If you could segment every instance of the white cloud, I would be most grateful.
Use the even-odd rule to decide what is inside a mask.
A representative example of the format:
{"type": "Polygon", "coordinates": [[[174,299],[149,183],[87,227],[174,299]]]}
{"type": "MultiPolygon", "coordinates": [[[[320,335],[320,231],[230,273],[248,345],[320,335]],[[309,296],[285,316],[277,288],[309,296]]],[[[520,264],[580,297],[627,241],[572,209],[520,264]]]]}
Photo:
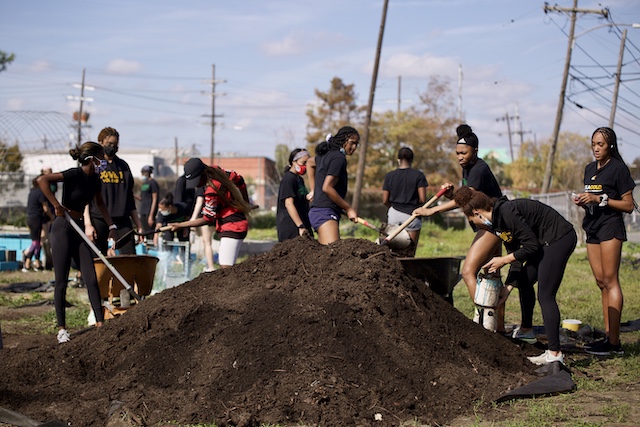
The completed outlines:
{"type": "Polygon", "coordinates": [[[39,73],[50,71],[53,67],[50,62],[49,62],[45,60],[38,60],[36,61],[30,65],[29,70],[30,72],[39,73]]]}
{"type": "MultiPolygon", "coordinates": [[[[392,77],[397,76],[423,78],[435,75],[442,75],[452,77],[457,74],[458,66],[458,61],[451,57],[437,57],[429,54],[419,55],[404,53],[398,53],[392,55],[381,63],[381,74],[385,77],[392,77]]],[[[370,73],[372,68],[372,62],[371,62],[361,69],[364,73],[370,73]]]]}
{"type": "Polygon", "coordinates": [[[344,39],[341,35],[324,32],[317,32],[311,33],[299,30],[295,30],[280,40],[263,43],[262,48],[264,53],[269,56],[283,56],[294,55],[311,52],[317,53],[320,49],[328,50],[341,43],[344,48],[344,39]]]}
{"type": "Polygon", "coordinates": [[[142,64],[136,61],[130,61],[122,59],[116,59],[111,61],[110,61],[106,68],[108,72],[116,74],[129,74],[138,72],[142,70],[143,68],[142,64]]]}

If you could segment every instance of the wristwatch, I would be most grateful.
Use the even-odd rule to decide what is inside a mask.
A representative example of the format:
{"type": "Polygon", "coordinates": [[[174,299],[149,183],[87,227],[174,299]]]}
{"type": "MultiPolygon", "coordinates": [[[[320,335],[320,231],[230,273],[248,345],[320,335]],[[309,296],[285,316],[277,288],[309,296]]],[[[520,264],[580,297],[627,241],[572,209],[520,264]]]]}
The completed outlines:
{"type": "Polygon", "coordinates": [[[306,228],[305,224],[301,224],[297,226],[297,228],[302,229],[306,228]]]}
{"type": "Polygon", "coordinates": [[[604,207],[608,205],[608,195],[606,194],[602,194],[600,197],[600,202],[598,206],[600,207],[604,207]]]}

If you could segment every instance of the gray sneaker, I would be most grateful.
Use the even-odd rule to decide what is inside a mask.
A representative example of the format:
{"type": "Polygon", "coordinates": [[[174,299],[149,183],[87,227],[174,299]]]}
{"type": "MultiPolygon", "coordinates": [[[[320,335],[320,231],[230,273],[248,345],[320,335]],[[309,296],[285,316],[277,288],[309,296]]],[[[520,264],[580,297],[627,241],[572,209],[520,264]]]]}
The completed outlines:
{"type": "Polygon", "coordinates": [[[520,326],[517,326],[513,331],[511,335],[511,338],[527,342],[528,343],[533,343],[537,342],[537,339],[532,329],[526,332],[523,332],[520,326]]]}
{"type": "Polygon", "coordinates": [[[561,351],[557,356],[552,356],[548,349],[542,354],[538,356],[528,357],[528,360],[532,363],[538,365],[542,365],[549,364],[555,362],[559,362],[564,364],[564,357],[561,351]]]}
{"type": "Polygon", "coordinates": [[[65,329],[60,329],[58,332],[57,336],[57,340],[59,344],[65,343],[69,341],[70,341],[70,336],[67,330],[65,329]]]}

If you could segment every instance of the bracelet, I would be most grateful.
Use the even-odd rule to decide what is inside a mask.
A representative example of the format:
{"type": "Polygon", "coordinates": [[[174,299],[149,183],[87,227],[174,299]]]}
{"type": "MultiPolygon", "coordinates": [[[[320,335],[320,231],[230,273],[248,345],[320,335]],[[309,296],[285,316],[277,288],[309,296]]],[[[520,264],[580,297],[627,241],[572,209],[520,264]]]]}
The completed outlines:
{"type": "Polygon", "coordinates": [[[116,224],[113,224],[109,225],[109,230],[117,230],[117,226],[116,224]]]}
{"type": "Polygon", "coordinates": [[[302,224],[297,226],[298,229],[302,229],[306,228],[305,224],[302,224]]]}
{"type": "Polygon", "coordinates": [[[597,205],[600,207],[606,207],[608,204],[608,195],[606,194],[602,194],[600,197],[600,203],[597,205]]]}

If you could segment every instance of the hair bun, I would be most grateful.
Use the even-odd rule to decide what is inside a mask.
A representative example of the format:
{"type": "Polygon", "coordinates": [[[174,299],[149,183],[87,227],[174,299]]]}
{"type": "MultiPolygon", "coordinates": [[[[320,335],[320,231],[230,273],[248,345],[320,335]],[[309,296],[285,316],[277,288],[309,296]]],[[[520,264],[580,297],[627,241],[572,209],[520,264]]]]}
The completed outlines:
{"type": "Polygon", "coordinates": [[[457,127],[456,132],[459,138],[464,138],[473,134],[472,128],[468,125],[466,124],[462,124],[457,127]]]}

